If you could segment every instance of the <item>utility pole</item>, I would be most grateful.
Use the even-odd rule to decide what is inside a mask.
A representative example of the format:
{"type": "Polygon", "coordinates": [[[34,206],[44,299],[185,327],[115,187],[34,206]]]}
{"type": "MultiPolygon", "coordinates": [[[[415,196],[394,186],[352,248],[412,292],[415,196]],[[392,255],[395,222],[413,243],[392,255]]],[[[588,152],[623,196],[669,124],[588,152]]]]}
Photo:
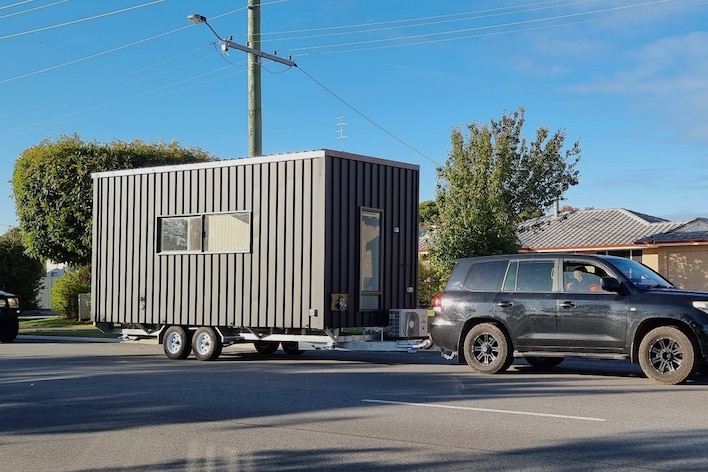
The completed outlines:
{"type": "MultiPolygon", "coordinates": [[[[253,53],[248,53],[248,122],[249,144],[249,156],[258,156],[262,155],[262,119],[261,96],[261,77],[260,56],[253,53]]],[[[257,51],[261,51],[260,42],[260,0],[248,0],[248,46],[257,51]]]]}
{"type": "Polygon", "coordinates": [[[261,57],[291,67],[297,67],[296,63],[289,59],[281,58],[273,54],[265,53],[260,50],[260,0],[249,0],[248,7],[248,46],[235,43],[230,38],[222,38],[212,27],[204,16],[197,14],[190,14],[187,18],[193,23],[197,24],[204,23],[220,41],[221,49],[225,52],[232,48],[248,53],[248,117],[249,153],[250,157],[262,155],[262,127],[261,104],[261,57]]]}

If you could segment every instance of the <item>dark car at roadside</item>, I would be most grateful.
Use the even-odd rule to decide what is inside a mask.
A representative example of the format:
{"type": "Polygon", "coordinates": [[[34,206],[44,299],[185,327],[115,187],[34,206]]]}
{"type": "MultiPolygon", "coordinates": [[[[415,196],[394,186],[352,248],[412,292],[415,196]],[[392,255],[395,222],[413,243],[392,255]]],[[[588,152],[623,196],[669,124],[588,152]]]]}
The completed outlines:
{"type": "Polygon", "coordinates": [[[5,343],[11,342],[15,340],[18,334],[19,328],[19,321],[20,307],[19,298],[12,294],[0,290],[0,342],[5,343]]]}
{"type": "Polygon", "coordinates": [[[445,289],[434,301],[435,316],[430,329],[432,340],[448,357],[456,355],[461,363],[465,362],[475,371],[489,374],[505,371],[518,356],[535,366],[554,367],[568,357],[607,359],[627,359],[639,364],[647,377],[664,384],[677,384],[690,378],[708,359],[708,293],[682,290],[648,267],[636,261],[613,256],[569,254],[530,253],[460,259],[452,272],[445,289]]]}

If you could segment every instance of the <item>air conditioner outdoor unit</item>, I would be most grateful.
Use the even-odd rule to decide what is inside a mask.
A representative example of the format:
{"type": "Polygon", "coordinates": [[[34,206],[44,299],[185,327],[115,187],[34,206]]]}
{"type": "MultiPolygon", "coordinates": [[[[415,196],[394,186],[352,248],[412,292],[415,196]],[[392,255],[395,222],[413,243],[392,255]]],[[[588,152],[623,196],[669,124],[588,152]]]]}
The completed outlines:
{"type": "Polygon", "coordinates": [[[395,338],[414,338],[427,337],[428,333],[428,314],[426,309],[391,309],[389,312],[389,336],[395,338]]]}

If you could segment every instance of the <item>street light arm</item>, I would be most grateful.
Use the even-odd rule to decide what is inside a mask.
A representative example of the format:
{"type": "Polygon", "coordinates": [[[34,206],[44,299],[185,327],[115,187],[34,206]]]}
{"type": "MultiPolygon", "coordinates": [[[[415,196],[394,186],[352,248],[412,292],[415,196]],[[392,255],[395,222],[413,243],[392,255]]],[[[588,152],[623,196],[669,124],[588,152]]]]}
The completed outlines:
{"type": "Polygon", "coordinates": [[[202,23],[206,24],[213,33],[218,39],[223,41],[223,40],[208,22],[206,17],[202,15],[196,14],[191,14],[187,16],[188,20],[195,24],[200,24],[202,23]]]}

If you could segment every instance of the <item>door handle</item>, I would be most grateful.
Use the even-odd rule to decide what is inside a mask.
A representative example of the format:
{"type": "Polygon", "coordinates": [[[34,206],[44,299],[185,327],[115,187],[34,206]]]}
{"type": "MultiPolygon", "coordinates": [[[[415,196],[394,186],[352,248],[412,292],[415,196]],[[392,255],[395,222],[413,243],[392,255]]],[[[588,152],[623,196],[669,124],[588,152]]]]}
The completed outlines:
{"type": "Polygon", "coordinates": [[[577,307],[576,306],[576,304],[574,302],[570,301],[563,301],[565,302],[561,302],[557,305],[561,308],[568,309],[577,307]]]}
{"type": "Polygon", "coordinates": [[[496,303],[497,306],[503,308],[508,308],[512,306],[514,304],[510,301],[502,301],[496,303]]]}

